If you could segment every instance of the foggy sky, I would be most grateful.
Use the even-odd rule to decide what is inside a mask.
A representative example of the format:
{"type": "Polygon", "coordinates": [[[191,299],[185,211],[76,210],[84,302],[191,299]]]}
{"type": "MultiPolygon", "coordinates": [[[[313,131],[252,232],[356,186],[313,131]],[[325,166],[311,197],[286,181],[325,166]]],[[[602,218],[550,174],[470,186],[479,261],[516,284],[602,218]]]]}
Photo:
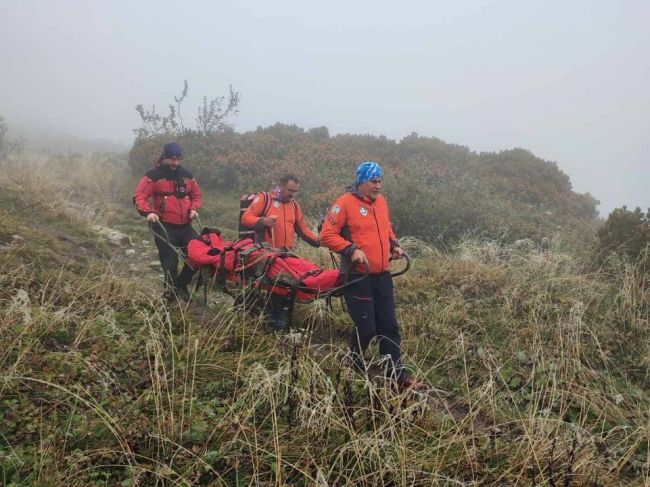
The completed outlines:
{"type": "Polygon", "coordinates": [[[646,1],[469,1],[465,2],[336,0],[326,2],[292,1],[90,1],[0,0],[0,63],[0,112],[11,125],[36,125],[83,137],[112,139],[129,145],[139,121],[134,105],[166,107],[188,79],[191,93],[184,109],[185,121],[193,121],[200,98],[225,94],[230,83],[242,94],[240,113],[234,120],[238,132],[281,121],[307,128],[326,125],[332,133],[369,133],[399,139],[413,131],[481,151],[524,147],[543,159],[554,160],[571,178],[575,191],[590,192],[601,201],[602,215],[619,205],[650,207],[650,3],[646,1]]]}

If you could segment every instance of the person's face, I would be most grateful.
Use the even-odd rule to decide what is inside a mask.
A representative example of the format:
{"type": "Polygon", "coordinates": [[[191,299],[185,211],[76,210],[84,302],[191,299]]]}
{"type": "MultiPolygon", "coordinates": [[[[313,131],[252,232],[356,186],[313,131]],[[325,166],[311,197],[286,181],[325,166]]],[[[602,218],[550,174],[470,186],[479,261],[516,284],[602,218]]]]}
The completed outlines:
{"type": "Polygon", "coordinates": [[[175,170],[181,165],[182,161],[182,157],[180,156],[171,156],[173,157],[162,159],[161,164],[168,167],[173,170],[175,170]]]}
{"type": "Polygon", "coordinates": [[[377,177],[363,183],[358,186],[358,189],[361,194],[366,197],[373,201],[374,201],[381,192],[382,184],[382,177],[377,177]]]}
{"type": "Polygon", "coordinates": [[[299,191],[299,183],[293,180],[290,180],[285,183],[280,185],[281,190],[285,201],[288,201],[295,197],[295,196],[299,191]]]}

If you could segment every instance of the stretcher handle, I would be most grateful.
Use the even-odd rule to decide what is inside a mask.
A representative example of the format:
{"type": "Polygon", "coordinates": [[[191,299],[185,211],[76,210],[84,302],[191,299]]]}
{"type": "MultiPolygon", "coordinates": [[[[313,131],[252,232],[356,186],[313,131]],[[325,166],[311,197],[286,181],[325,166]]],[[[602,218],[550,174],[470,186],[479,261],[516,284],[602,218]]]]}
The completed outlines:
{"type": "Polygon", "coordinates": [[[365,268],[365,272],[359,277],[348,282],[350,268],[354,265],[351,263],[347,270],[345,275],[345,279],[344,283],[320,295],[322,297],[326,297],[334,294],[339,292],[348,287],[359,282],[367,277],[370,273],[370,268],[368,263],[362,262],[365,268]]]}
{"type": "Polygon", "coordinates": [[[170,242],[170,238],[166,228],[163,226],[161,221],[159,220],[154,221],[156,222],[148,222],[148,225],[151,231],[156,235],[162,239],[166,243],[171,246],[170,242]],[[156,223],[162,232],[163,233],[158,233],[154,227],[154,223],[155,225],[156,223]]]}
{"type": "Polygon", "coordinates": [[[391,277],[395,277],[400,276],[406,273],[410,269],[411,265],[411,260],[407,253],[403,253],[403,257],[406,261],[406,266],[402,270],[395,272],[391,273],[391,277]]]}
{"type": "Polygon", "coordinates": [[[158,233],[154,227],[154,223],[150,222],[148,222],[148,225],[153,234],[160,238],[187,266],[192,267],[188,259],[184,253],[177,247],[171,244],[169,235],[166,229],[160,220],[157,220],[155,223],[157,223],[159,228],[162,230],[162,233],[158,233]]]}
{"type": "Polygon", "coordinates": [[[198,211],[195,219],[189,221],[192,223],[196,222],[198,224],[199,230],[197,233],[201,234],[201,231],[204,227],[198,214],[198,211]]]}

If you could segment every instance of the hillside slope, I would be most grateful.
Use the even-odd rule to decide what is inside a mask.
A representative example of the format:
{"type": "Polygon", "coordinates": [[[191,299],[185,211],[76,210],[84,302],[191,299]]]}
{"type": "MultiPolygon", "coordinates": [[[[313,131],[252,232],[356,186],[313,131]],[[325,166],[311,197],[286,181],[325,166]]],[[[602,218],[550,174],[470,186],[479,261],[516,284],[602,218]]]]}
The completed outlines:
{"type": "MultiPolygon", "coordinates": [[[[17,161],[3,165],[0,182],[0,478],[4,485],[132,486],[207,485],[639,485],[649,480],[648,443],[649,292],[643,272],[622,261],[596,272],[552,243],[544,249],[527,239],[511,245],[465,239],[445,253],[409,236],[401,241],[413,258],[413,270],[395,282],[406,360],[422,387],[398,392],[378,376],[370,381],[354,373],[347,364],[345,340],[352,323],[337,302],[331,311],[322,301],[298,308],[294,332],[279,336],[266,334],[259,315],[233,308],[231,300],[213,289],[207,311],[198,305],[165,307],[159,298],[160,279],[148,231],[128,201],[134,183],[118,157],[93,160],[17,161]],[[101,227],[120,230],[129,237],[110,243],[101,227]]],[[[207,223],[224,212],[231,203],[208,195],[207,223]]],[[[325,264],[329,258],[324,249],[299,249],[312,260],[325,264]]]]}

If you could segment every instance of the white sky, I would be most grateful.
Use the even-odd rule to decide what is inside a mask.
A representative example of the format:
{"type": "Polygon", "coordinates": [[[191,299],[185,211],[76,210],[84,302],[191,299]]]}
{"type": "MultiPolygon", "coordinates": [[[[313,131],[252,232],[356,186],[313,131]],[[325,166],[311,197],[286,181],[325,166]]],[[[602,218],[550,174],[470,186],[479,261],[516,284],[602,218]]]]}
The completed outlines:
{"type": "Polygon", "coordinates": [[[523,147],[543,158],[556,161],[571,178],[577,192],[590,192],[601,201],[602,214],[620,205],[650,207],[650,1],[406,1],[184,1],[0,0],[0,112],[10,124],[33,124],[84,137],[103,138],[130,143],[139,121],[134,105],[167,107],[187,79],[191,90],[184,117],[193,121],[200,97],[224,95],[230,83],[241,92],[240,114],[234,121],[239,132],[281,121],[307,128],[326,125],[332,133],[370,133],[398,139],[414,131],[482,151],[523,147]]]}

